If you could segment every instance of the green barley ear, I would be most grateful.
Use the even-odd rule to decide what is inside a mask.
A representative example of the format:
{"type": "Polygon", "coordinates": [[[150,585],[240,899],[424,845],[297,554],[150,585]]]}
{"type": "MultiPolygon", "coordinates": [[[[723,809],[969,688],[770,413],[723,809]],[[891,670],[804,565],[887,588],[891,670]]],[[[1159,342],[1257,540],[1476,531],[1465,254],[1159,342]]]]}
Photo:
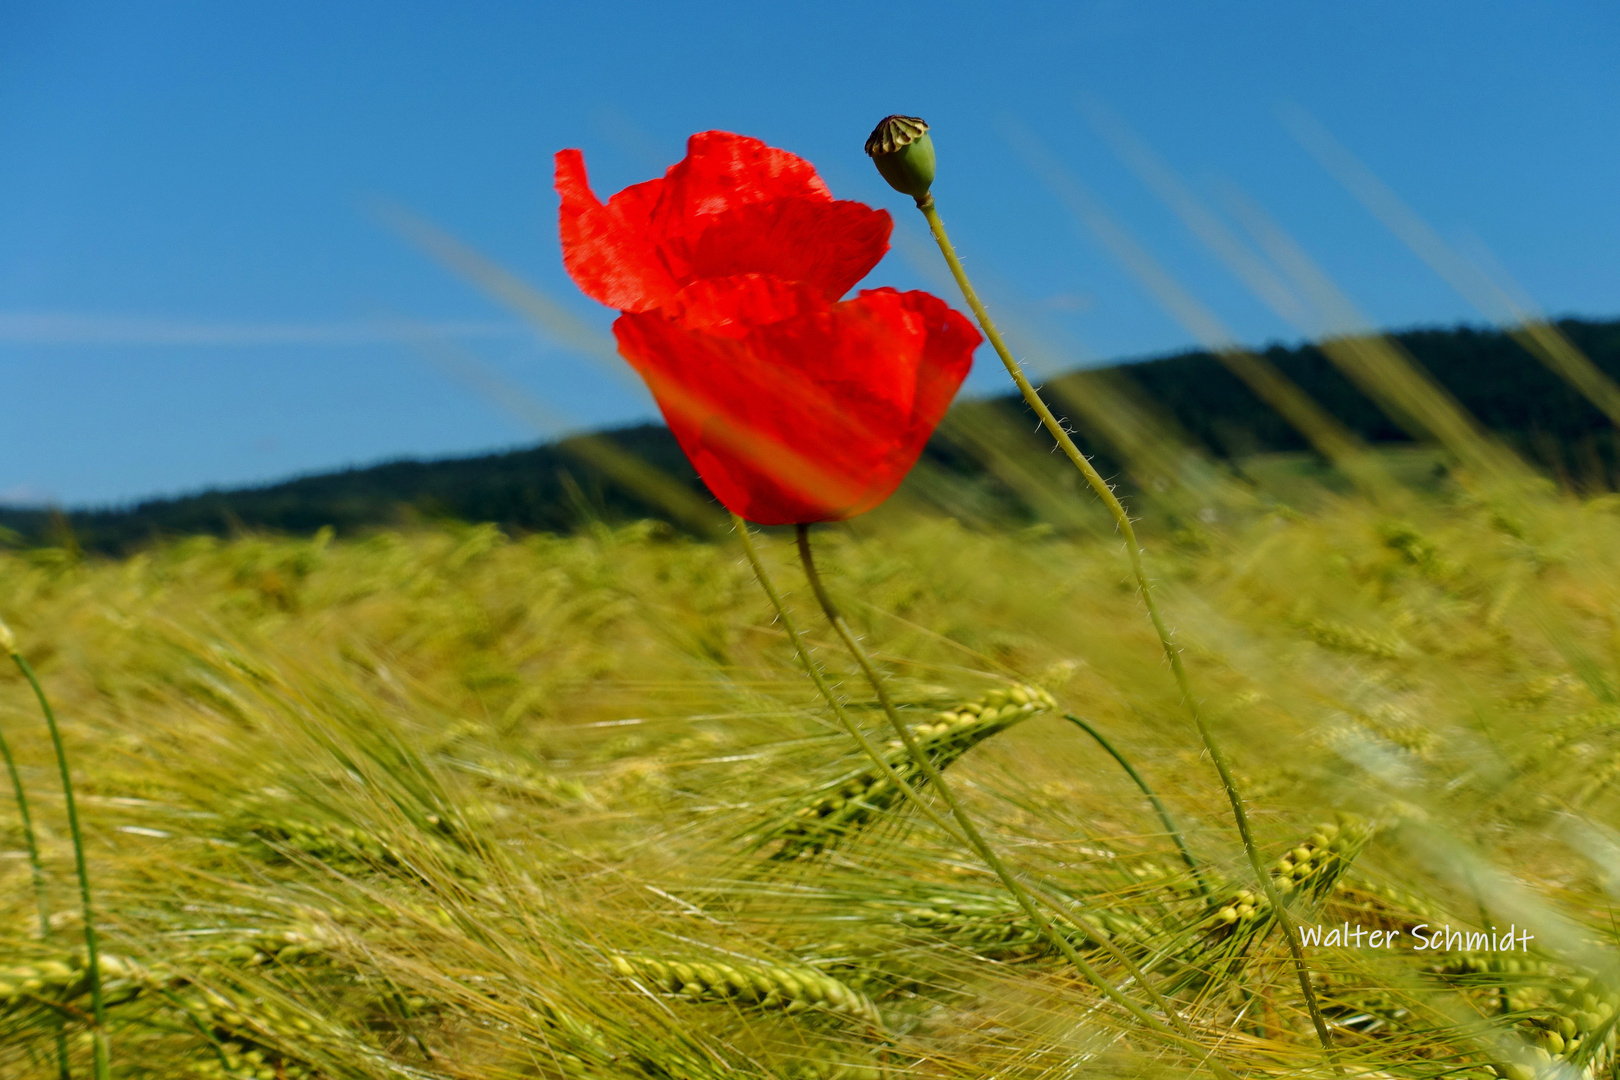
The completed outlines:
{"type": "MultiPolygon", "coordinates": [[[[1336,821],[1319,825],[1308,838],[1281,856],[1270,869],[1271,882],[1278,893],[1309,910],[1327,898],[1376,831],[1374,824],[1352,815],[1340,814],[1336,821]]],[[[1206,909],[1202,940],[1185,959],[1193,961],[1195,969],[1202,968],[1205,974],[1221,974],[1235,969],[1250,946],[1272,930],[1278,917],[1262,891],[1239,887],[1206,909]]]]}
{"type": "MultiPolygon", "coordinates": [[[[1054,709],[1057,703],[1047,691],[1032,686],[1015,686],[1009,689],[994,689],[983,697],[940,712],[932,721],[918,725],[912,730],[935,766],[943,769],[984,739],[1038,713],[1054,709]]],[[[892,750],[904,750],[898,739],[888,743],[892,750]]]]}
{"type": "Polygon", "coordinates": [[[1535,1034],[1538,1045],[1554,1056],[1561,1056],[1571,1064],[1576,1072],[1585,1075],[1600,1075],[1616,1062],[1617,1024],[1620,1020],[1620,994],[1612,986],[1585,976],[1577,976],[1555,990],[1551,996],[1552,1014],[1533,1021],[1540,1030],[1535,1034]]]}
{"type": "MultiPolygon", "coordinates": [[[[980,954],[1001,958],[1049,955],[1054,948],[1013,899],[1004,893],[935,887],[915,902],[909,903],[898,913],[898,921],[906,927],[965,946],[980,954]]],[[[1126,911],[1089,906],[1082,912],[1094,931],[1088,931],[1069,918],[1054,914],[1053,925],[1076,949],[1093,949],[1099,945],[1092,932],[1122,945],[1136,946],[1149,939],[1151,927],[1142,919],[1126,911]]]]}
{"type": "MultiPolygon", "coordinates": [[[[866,827],[883,813],[899,805],[905,796],[881,769],[874,766],[833,785],[816,790],[765,835],[763,844],[778,843],[770,858],[775,862],[812,858],[866,827]]],[[[1057,707],[1050,693],[1031,685],[992,690],[982,698],[941,711],[912,729],[919,745],[937,769],[945,769],[980,742],[1029,717],[1057,707]]],[[[896,774],[916,790],[927,780],[898,739],[889,741],[884,756],[896,774]]]]}
{"type": "Polygon", "coordinates": [[[1273,880],[1280,894],[1297,896],[1310,902],[1320,901],[1328,895],[1373,834],[1374,826],[1360,818],[1341,814],[1337,821],[1321,825],[1309,838],[1279,858],[1273,868],[1273,880]]]}
{"type": "Polygon", "coordinates": [[[765,961],[726,960],[688,961],[617,953],[609,958],[617,974],[629,978],[638,978],[658,990],[696,1002],[733,1001],[797,1013],[813,1008],[863,1019],[880,1028],[883,1019],[869,999],[837,979],[808,966],[775,964],[765,961]]]}
{"type": "Polygon", "coordinates": [[[1491,952],[1450,954],[1426,969],[1458,988],[1500,998],[1502,1010],[1522,1019],[1515,1029],[1527,1042],[1515,1060],[1499,1061],[1494,1066],[1500,1077],[1604,1076],[1616,1059],[1616,1024],[1620,1019],[1620,994],[1608,983],[1588,975],[1561,976],[1555,964],[1529,956],[1491,952]],[[1555,1061],[1567,1064],[1568,1068],[1553,1065],[1555,1061]]]}

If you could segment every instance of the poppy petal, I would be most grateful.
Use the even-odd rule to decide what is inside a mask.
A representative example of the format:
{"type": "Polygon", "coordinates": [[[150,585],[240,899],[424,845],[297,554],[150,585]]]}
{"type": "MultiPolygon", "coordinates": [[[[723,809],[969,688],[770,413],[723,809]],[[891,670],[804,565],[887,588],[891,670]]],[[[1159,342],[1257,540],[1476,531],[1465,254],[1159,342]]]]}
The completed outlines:
{"type": "Polygon", "coordinates": [[[837,300],[867,274],[887,252],[892,221],[888,213],[857,202],[833,200],[809,162],[752,138],[716,131],[692,136],[686,157],[660,178],[626,188],[603,205],[590,190],[581,152],[567,149],[556,155],[556,188],[562,198],[559,219],[565,266],[583,291],[604,304],[635,313],[662,307],[682,287],[698,279],[754,273],[813,284],[828,301],[837,300]]]}
{"type": "MultiPolygon", "coordinates": [[[[968,371],[980,335],[966,319],[933,296],[884,289],[865,292],[853,300],[831,306],[807,306],[797,314],[729,336],[696,329],[662,311],[623,315],[614,325],[621,353],[645,377],[670,427],[710,490],[728,508],[757,523],[771,525],[843,519],[873,508],[892,493],[913,465],[968,371]]],[[[774,287],[749,283],[764,296],[774,287]]]]}
{"type": "Polygon", "coordinates": [[[792,153],[768,146],[761,139],[715,130],[694,134],[688,140],[686,156],[667,171],[659,205],[650,223],[656,233],[666,236],[684,232],[691,217],[719,214],[738,206],[787,198],[811,198],[831,202],[832,195],[811,164],[792,153]]]}
{"type": "Polygon", "coordinates": [[[582,154],[576,149],[565,149],[555,155],[555,187],[561,198],[559,221],[565,268],[584,293],[604,304],[626,311],[647,311],[665,304],[679,288],[650,238],[648,226],[663,181],[656,180],[634,186],[618,193],[604,206],[590,189],[582,154]]]}
{"type": "Polygon", "coordinates": [[[893,223],[889,214],[858,202],[792,198],[739,206],[720,215],[699,217],[695,233],[670,238],[664,245],[669,263],[683,279],[697,279],[756,273],[813,284],[828,302],[838,300],[871,271],[887,252],[893,223]]]}
{"type": "Polygon", "coordinates": [[[827,303],[812,286],[757,274],[742,274],[729,277],[700,279],[683,289],[662,311],[686,329],[703,331],[720,337],[744,338],[757,327],[825,308],[827,303]]]}

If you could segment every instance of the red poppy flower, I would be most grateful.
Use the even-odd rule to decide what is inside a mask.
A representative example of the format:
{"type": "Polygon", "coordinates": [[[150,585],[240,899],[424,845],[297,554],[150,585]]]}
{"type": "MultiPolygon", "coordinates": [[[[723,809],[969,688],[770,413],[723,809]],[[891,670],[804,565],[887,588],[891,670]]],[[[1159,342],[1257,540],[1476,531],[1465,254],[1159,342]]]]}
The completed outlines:
{"type": "Polygon", "coordinates": [[[872,509],[890,495],[913,465],[967,373],[981,335],[964,317],[927,293],[877,289],[838,301],[885,254],[891,223],[887,213],[833,198],[808,162],[756,140],[719,131],[692,136],[686,157],[660,179],[632,186],[603,204],[590,192],[579,150],[556,155],[565,266],[585,293],[624,312],[613,328],[622,353],[645,379],[678,441],[713,494],[731,510],[762,525],[838,520],[872,509]]]}

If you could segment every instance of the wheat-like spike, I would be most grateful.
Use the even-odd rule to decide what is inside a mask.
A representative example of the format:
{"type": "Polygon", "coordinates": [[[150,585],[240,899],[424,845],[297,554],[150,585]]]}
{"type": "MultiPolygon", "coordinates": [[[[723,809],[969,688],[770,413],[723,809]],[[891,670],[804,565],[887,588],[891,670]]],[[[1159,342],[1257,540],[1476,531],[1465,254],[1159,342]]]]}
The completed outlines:
{"type": "Polygon", "coordinates": [[[487,758],[472,760],[446,756],[443,760],[449,766],[476,778],[485,785],[550,806],[560,806],[594,802],[590,791],[578,782],[560,777],[531,763],[487,758]]]}
{"type": "MultiPolygon", "coordinates": [[[[828,790],[821,791],[768,832],[761,844],[778,843],[770,858],[778,861],[811,858],[841,841],[899,804],[905,797],[884,771],[874,765],[828,790]]],[[[1035,687],[1019,686],[1006,690],[993,690],[982,698],[937,713],[933,719],[912,728],[919,745],[938,769],[945,769],[978,743],[1033,715],[1057,707],[1050,693],[1035,687]]],[[[888,743],[884,757],[895,773],[914,788],[921,787],[926,778],[897,738],[888,743]]]]}
{"type": "MultiPolygon", "coordinates": [[[[64,1005],[89,992],[89,974],[83,953],[37,960],[0,969],[0,1015],[44,1001],[64,1005]]],[[[98,955],[98,967],[103,984],[104,1004],[109,1007],[124,1004],[150,990],[167,985],[172,977],[162,971],[147,968],[127,958],[103,953],[98,955]]]]}
{"type": "MultiPolygon", "coordinates": [[[[315,1080],[324,1074],[281,1043],[319,1040],[308,1021],[297,1015],[286,1016],[273,1002],[256,1002],[251,1006],[232,1002],[215,991],[202,988],[166,964],[149,966],[115,954],[99,953],[98,960],[105,1005],[110,1009],[151,1004],[183,1012],[188,1022],[206,1032],[215,1049],[214,1055],[192,1064],[196,1075],[228,1077],[232,1080],[315,1080]]],[[[83,952],[0,968],[0,1017],[28,1008],[53,1013],[65,1005],[81,1010],[90,985],[83,952]]],[[[319,924],[297,923],[285,927],[258,932],[224,945],[209,945],[185,957],[185,968],[234,964],[247,967],[278,963],[296,963],[330,956],[334,944],[319,924]]]]}
{"type": "Polygon", "coordinates": [[[1596,742],[1611,736],[1620,725],[1620,708],[1607,705],[1574,715],[1538,720],[1534,739],[1511,758],[1513,767],[1522,772],[1529,772],[1547,763],[1549,758],[1558,767],[1568,767],[1571,753],[1594,749],[1591,745],[1581,746],[1586,741],[1596,742]]]}
{"type": "Polygon", "coordinates": [[[308,1064],[239,1034],[216,1029],[218,1056],[204,1058],[192,1065],[195,1074],[201,1077],[220,1077],[229,1080],[316,1080],[326,1075],[308,1064]]]}
{"type": "Polygon", "coordinates": [[[253,821],[244,828],[245,835],[275,851],[292,850],[330,864],[339,866],[372,865],[398,865],[398,854],[368,831],[334,822],[313,822],[305,820],[276,818],[253,821]]]}
{"type": "MultiPolygon", "coordinates": [[[[376,870],[410,874],[418,873],[413,863],[418,856],[387,841],[375,831],[341,821],[309,819],[276,815],[243,815],[229,826],[225,836],[247,849],[275,861],[303,856],[345,871],[376,870]]],[[[481,866],[453,844],[455,829],[452,823],[429,816],[425,829],[414,838],[435,860],[463,878],[476,879],[482,874],[481,866]]]]}
{"type": "MultiPolygon", "coordinates": [[[[1265,895],[1255,888],[1238,887],[1207,907],[1199,919],[1196,934],[1179,946],[1170,948],[1168,957],[1186,964],[1193,980],[1202,981],[1221,975],[1240,965],[1249,947],[1271,930],[1277,920],[1265,895]]],[[[1320,825],[1307,839],[1280,857],[1271,870],[1272,881],[1279,894],[1297,897],[1310,907],[1327,897],[1376,830],[1368,822],[1342,813],[1337,821],[1320,825]]]]}
{"type": "Polygon", "coordinates": [[[1503,977],[1518,978],[1529,976],[1545,978],[1556,974],[1556,966],[1550,962],[1533,957],[1506,957],[1494,952],[1461,952],[1447,955],[1446,960],[1430,966],[1428,971],[1441,976],[1449,977],[1488,976],[1494,980],[1503,977]]]}
{"type": "Polygon", "coordinates": [[[1311,620],[1301,624],[1301,628],[1310,638],[1323,647],[1334,651],[1386,660],[1396,660],[1407,654],[1407,647],[1397,638],[1380,636],[1354,626],[1326,620],[1311,620]]]}
{"type": "Polygon", "coordinates": [[[1616,777],[1620,775],[1620,752],[1616,752],[1589,769],[1581,785],[1574,795],[1573,800],[1576,805],[1583,806],[1594,801],[1602,794],[1609,789],[1616,777]]]}
{"type": "MultiPolygon", "coordinates": [[[[984,954],[1046,954],[1052,947],[1017,903],[1004,893],[957,891],[929,896],[904,908],[897,917],[900,924],[957,942],[984,954]]],[[[1150,935],[1150,927],[1143,919],[1125,912],[1101,908],[1087,908],[1084,913],[1087,921],[1111,940],[1120,943],[1144,943],[1150,935]]],[[[1078,949],[1096,948],[1099,944],[1088,932],[1069,919],[1053,916],[1054,925],[1078,949]]]]}
{"type": "Polygon", "coordinates": [[[321,1075],[313,1066],[276,1045],[284,1035],[293,1034],[305,1039],[312,1038],[308,1023],[297,1017],[285,1018],[274,1004],[263,1001],[251,1015],[242,1011],[243,1006],[208,992],[185,1003],[192,1018],[210,1030],[219,1050],[218,1056],[209,1062],[204,1071],[219,1076],[266,1078],[313,1078],[321,1075]]]}
{"type": "MultiPolygon", "coordinates": [[[[48,999],[59,1004],[69,1002],[88,991],[88,973],[83,952],[0,968],[0,1014],[34,999],[48,999]]],[[[297,924],[285,928],[266,931],[227,944],[207,946],[190,958],[193,963],[200,961],[233,963],[245,966],[298,962],[327,956],[333,944],[321,928],[312,924],[297,924]]],[[[149,991],[184,986],[188,981],[165,966],[147,967],[129,958],[103,953],[97,958],[108,1006],[123,1004],[149,991]]]]}
{"type": "Polygon", "coordinates": [[[1372,880],[1360,874],[1342,876],[1335,886],[1335,904],[1347,906],[1408,929],[1420,923],[1440,921],[1446,917],[1445,913],[1426,900],[1410,892],[1372,880]]]}
{"type": "Polygon", "coordinates": [[[800,965],[784,965],[754,960],[687,960],[658,958],[641,955],[615,954],[610,958],[615,970],[623,976],[638,978],[667,993],[679,995],[693,1001],[735,1001],[794,1012],[817,1008],[862,1018],[881,1028],[883,1020],[874,1005],[864,996],[842,982],[815,969],[800,965]]]}
{"type": "Polygon", "coordinates": [[[1555,964],[1532,956],[1510,957],[1494,952],[1452,954],[1427,970],[1454,984],[1504,993],[1508,1012],[1533,1014],[1517,1029],[1530,1045],[1516,1060],[1495,1063],[1497,1075],[1518,1080],[1557,1075],[1593,1077],[1606,1071],[1616,1060],[1617,1024],[1620,1020],[1620,991],[1592,977],[1579,975],[1560,979],[1555,964]],[[1568,1064],[1554,1067],[1554,1060],[1568,1064]]]}
{"type": "Polygon", "coordinates": [[[1039,948],[1044,939],[1027,915],[1011,898],[1001,894],[984,893],[971,896],[931,896],[901,912],[898,920],[905,926],[924,931],[930,935],[953,940],[986,954],[1026,951],[1039,948]]]}
{"type": "MultiPolygon", "coordinates": [[[[1373,833],[1369,825],[1342,814],[1339,821],[1320,825],[1309,838],[1280,857],[1274,865],[1271,874],[1274,887],[1284,896],[1296,896],[1308,903],[1320,901],[1328,895],[1373,833]]],[[[1250,889],[1239,888],[1214,910],[1214,922],[1220,927],[1267,917],[1262,912],[1270,905],[1250,889]]]]}
{"type": "Polygon", "coordinates": [[[246,966],[258,966],[273,962],[287,964],[315,961],[328,958],[334,951],[335,943],[327,929],[315,923],[296,923],[284,927],[262,931],[228,943],[203,949],[201,955],[215,960],[246,966]]]}
{"type": "Polygon", "coordinates": [[[778,1066],[782,1080],[881,1080],[887,1071],[875,1064],[866,1064],[840,1060],[840,1055],[824,1050],[810,1050],[798,1059],[787,1061],[778,1066]]]}
{"type": "Polygon", "coordinates": [[[1608,1069],[1616,1060],[1617,1026],[1620,1022],[1620,990],[1585,976],[1577,976],[1553,990],[1550,1003],[1553,1014],[1532,1022],[1539,1028],[1537,1042],[1551,1054],[1562,1056],[1589,1076],[1608,1069]]]}
{"type": "Polygon", "coordinates": [[[1370,1034],[1398,1023],[1410,1015],[1409,1004],[1387,988],[1368,985],[1361,981],[1345,981],[1329,973],[1315,972],[1312,978],[1325,1016],[1329,1018],[1335,1027],[1364,1034],[1370,1034]]]}
{"type": "MultiPolygon", "coordinates": [[[[251,1017],[216,993],[198,990],[189,980],[162,968],[150,968],[123,957],[101,952],[98,957],[105,1006],[112,1009],[161,997],[183,1004],[187,1017],[207,1030],[220,1051],[213,1057],[193,1064],[198,1075],[229,1077],[233,1080],[313,1080],[320,1075],[313,1067],[272,1045],[280,1027],[291,1026],[303,1037],[308,1037],[308,1025],[295,1016],[285,1021],[274,1004],[262,1003],[251,1017]],[[190,999],[177,998],[175,991],[190,992],[190,999]]],[[[18,1009],[71,1005],[89,993],[89,979],[83,955],[46,959],[0,969],[0,1016],[18,1009]]],[[[299,947],[283,935],[281,952],[299,947]]]]}

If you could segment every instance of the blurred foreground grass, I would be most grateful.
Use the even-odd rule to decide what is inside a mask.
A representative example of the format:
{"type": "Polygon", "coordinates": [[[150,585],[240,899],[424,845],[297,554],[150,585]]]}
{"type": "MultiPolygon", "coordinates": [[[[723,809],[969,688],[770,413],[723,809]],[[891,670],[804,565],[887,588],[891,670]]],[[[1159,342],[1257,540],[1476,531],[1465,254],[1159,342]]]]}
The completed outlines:
{"type": "MultiPolygon", "coordinates": [[[[0,555],[0,608],[58,704],[76,769],[104,933],[115,1071],[121,1077],[797,1077],[814,1078],[1191,1075],[1201,1062],[1153,1040],[1050,951],[984,868],[896,800],[876,797],[865,761],[815,696],[734,542],[702,543],[644,524],[510,540],[490,527],[448,527],[355,540],[186,539],[113,563],[54,549],[0,555]]],[[[1248,469],[1249,495],[1144,523],[1154,569],[1199,690],[1238,764],[1264,840],[1305,925],[1402,932],[1395,945],[1318,945],[1308,951],[1348,1072],[1380,1076],[1613,1075],[1620,844],[1613,781],[1620,768],[1620,501],[1533,490],[1487,496],[1408,455],[1402,494],[1371,501],[1329,489],[1303,462],[1273,459],[1248,469]],[[1530,950],[1416,949],[1418,925],[1533,933],[1530,950]]],[[[969,806],[1014,867],[1073,911],[1062,929],[1115,983],[1143,1001],[1116,954],[1141,966],[1218,1062],[1243,1075],[1328,1074],[1276,935],[1110,534],[1082,513],[1062,528],[1005,529],[898,510],[817,534],[827,576],[918,724],[928,724],[969,806]],[[1065,712],[1102,730],[1161,795],[1202,865],[1202,889],[1145,797],[1065,712]]],[[[88,1074],[87,995],[73,917],[71,859],[48,743],[26,686],[9,668],[0,679],[0,723],[22,766],[50,876],[54,932],[41,935],[15,805],[0,799],[0,1077],[55,1076],[55,1032],[65,1024],[77,1074],[88,1074]]],[[[884,721],[824,630],[784,537],[767,537],[764,554],[858,718],[887,746],[884,721]]]]}

